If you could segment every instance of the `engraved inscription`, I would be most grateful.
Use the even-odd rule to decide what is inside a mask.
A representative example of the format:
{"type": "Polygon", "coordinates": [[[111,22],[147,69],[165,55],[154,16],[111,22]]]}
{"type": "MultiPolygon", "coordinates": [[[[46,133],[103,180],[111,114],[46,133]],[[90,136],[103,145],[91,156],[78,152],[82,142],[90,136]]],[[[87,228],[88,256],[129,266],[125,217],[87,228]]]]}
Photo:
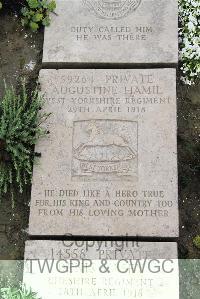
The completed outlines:
{"type": "Polygon", "coordinates": [[[35,165],[32,193],[30,224],[29,230],[31,235],[40,235],[109,236],[149,236],[178,237],[177,181],[176,136],[176,114],[175,69],[164,69],[80,69],[42,70],[40,77],[42,92],[45,97],[45,112],[51,114],[43,128],[49,131],[48,136],[37,145],[36,151],[41,153],[40,165],[35,165]]]}
{"type": "Polygon", "coordinates": [[[133,11],[137,9],[141,2],[141,0],[83,0],[84,5],[90,9],[97,17],[105,19],[120,19],[125,17],[132,13],[133,11]]]}
{"type": "Polygon", "coordinates": [[[86,177],[93,180],[101,180],[132,179],[133,182],[137,177],[137,156],[138,158],[137,149],[137,122],[118,120],[89,120],[87,121],[78,121],[74,122],[73,141],[73,152],[72,175],[80,178],[82,177],[86,177]]]}

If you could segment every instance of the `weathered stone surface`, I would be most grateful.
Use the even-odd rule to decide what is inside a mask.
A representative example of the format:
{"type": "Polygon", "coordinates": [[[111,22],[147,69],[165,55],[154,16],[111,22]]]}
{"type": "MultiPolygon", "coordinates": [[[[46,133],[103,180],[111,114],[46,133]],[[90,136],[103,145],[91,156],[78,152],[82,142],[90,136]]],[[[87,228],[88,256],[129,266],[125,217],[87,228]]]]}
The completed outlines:
{"type": "Polygon", "coordinates": [[[175,69],[113,70],[87,69],[85,70],[42,70],[40,74],[41,87],[46,99],[45,110],[52,113],[47,122],[47,128],[51,133],[36,146],[36,152],[41,152],[40,164],[34,167],[29,233],[33,235],[65,235],[118,236],[122,235],[141,236],[178,237],[177,175],[176,132],[176,73],[175,69]]]}
{"type": "Polygon", "coordinates": [[[26,241],[25,255],[24,282],[28,288],[29,287],[38,292],[38,296],[44,299],[73,298],[115,298],[169,299],[167,298],[179,299],[179,293],[178,265],[177,254],[177,243],[130,242],[124,241],[56,241],[26,241]]]}
{"type": "Polygon", "coordinates": [[[61,241],[39,240],[31,241],[26,241],[24,260],[25,259],[42,259],[40,260],[49,259],[53,259],[57,260],[62,259],[87,259],[100,260],[104,259],[109,260],[132,259],[178,259],[177,243],[173,242],[142,242],[122,240],[120,241],[91,241],[69,240],[61,241]]]}
{"type": "Polygon", "coordinates": [[[74,0],[57,0],[57,15],[53,15],[51,26],[45,29],[44,49],[43,64],[54,63],[143,63],[178,63],[178,25],[177,0],[128,0],[120,1],[74,0]]]}

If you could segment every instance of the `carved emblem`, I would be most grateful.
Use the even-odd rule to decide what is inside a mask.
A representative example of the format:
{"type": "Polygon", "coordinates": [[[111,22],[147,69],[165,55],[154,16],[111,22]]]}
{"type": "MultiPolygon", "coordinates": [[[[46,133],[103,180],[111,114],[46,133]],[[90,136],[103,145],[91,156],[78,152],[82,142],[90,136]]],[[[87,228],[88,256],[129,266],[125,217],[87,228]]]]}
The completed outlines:
{"type": "Polygon", "coordinates": [[[89,120],[85,121],[78,121],[74,122],[73,135],[73,149],[72,172],[72,176],[81,178],[86,177],[95,180],[112,180],[124,178],[129,180],[137,177],[137,122],[116,120],[89,120]]]}
{"type": "Polygon", "coordinates": [[[127,16],[137,9],[140,4],[142,0],[83,0],[84,5],[88,8],[99,17],[105,19],[119,19],[127,16]]]}

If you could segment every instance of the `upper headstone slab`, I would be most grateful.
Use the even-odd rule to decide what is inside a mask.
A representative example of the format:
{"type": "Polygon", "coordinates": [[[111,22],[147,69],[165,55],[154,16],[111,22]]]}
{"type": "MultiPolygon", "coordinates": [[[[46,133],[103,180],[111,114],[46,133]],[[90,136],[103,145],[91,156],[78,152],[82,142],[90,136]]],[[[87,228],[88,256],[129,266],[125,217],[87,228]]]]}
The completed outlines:
{"type": "Polygon", "coordinates": [[[33,235],[57,235],[122,236],[143,236],[178,237],[177,175],[176,136],[176,73],[174,69],[133,69],[129,70],[111,69],[68,69],[66,70],[42,70],[40,74],[40,80],[42,91],[45,95],[45,111],[52,114],[47,121],[46,126],[50,133],[47,137],[40,141],[35,151],[42,154],[39,164],[34,166],[29,233],[33,235]]]}
{"type": "Polygon", "coordinates": [[[56,15],[52,15],[52,21],[51,26],[45,29],[43,64],[48,65],[74,63],[121,63],[144,64],[148,63],[155,64],[175,64],[178,60],[178,12],[176,0],[105,0],[57,0],[57,6],[56,15]]]}

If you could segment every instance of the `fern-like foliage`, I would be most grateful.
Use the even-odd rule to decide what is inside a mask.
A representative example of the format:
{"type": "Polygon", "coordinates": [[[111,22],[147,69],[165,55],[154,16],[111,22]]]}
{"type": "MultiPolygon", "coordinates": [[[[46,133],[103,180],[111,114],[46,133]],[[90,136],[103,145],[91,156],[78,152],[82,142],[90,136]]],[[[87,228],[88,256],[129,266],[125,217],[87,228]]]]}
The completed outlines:
{"type": "Polygon", "coordinates": [[[8,88],[5,84],[5,94],[0,104],[0,194],[10,192],[13,194],[13,186],[17,186],[20,192],[22,192],[25,185],[31,182],[32,172],[32,168],[35,157],[34,152],[34,146],[40,137],[44,136],[47,132],[40,125],[49,115],[40,111],[43,104],[43,98],[37,87],[29,96],[26,90],[25,83],[23,81],[21,91],[18,95],[13,87],[8,88]]]}
{"type": "Polygon", "coordinates": [[[0,289],[0,298],[3,299],[40,299],[37,295],[36,293],[29,289],[28,289],[24,286],[22,286],[22,287],[18,289],[19,288],[10,288],[12,287],[0,289]]]}

